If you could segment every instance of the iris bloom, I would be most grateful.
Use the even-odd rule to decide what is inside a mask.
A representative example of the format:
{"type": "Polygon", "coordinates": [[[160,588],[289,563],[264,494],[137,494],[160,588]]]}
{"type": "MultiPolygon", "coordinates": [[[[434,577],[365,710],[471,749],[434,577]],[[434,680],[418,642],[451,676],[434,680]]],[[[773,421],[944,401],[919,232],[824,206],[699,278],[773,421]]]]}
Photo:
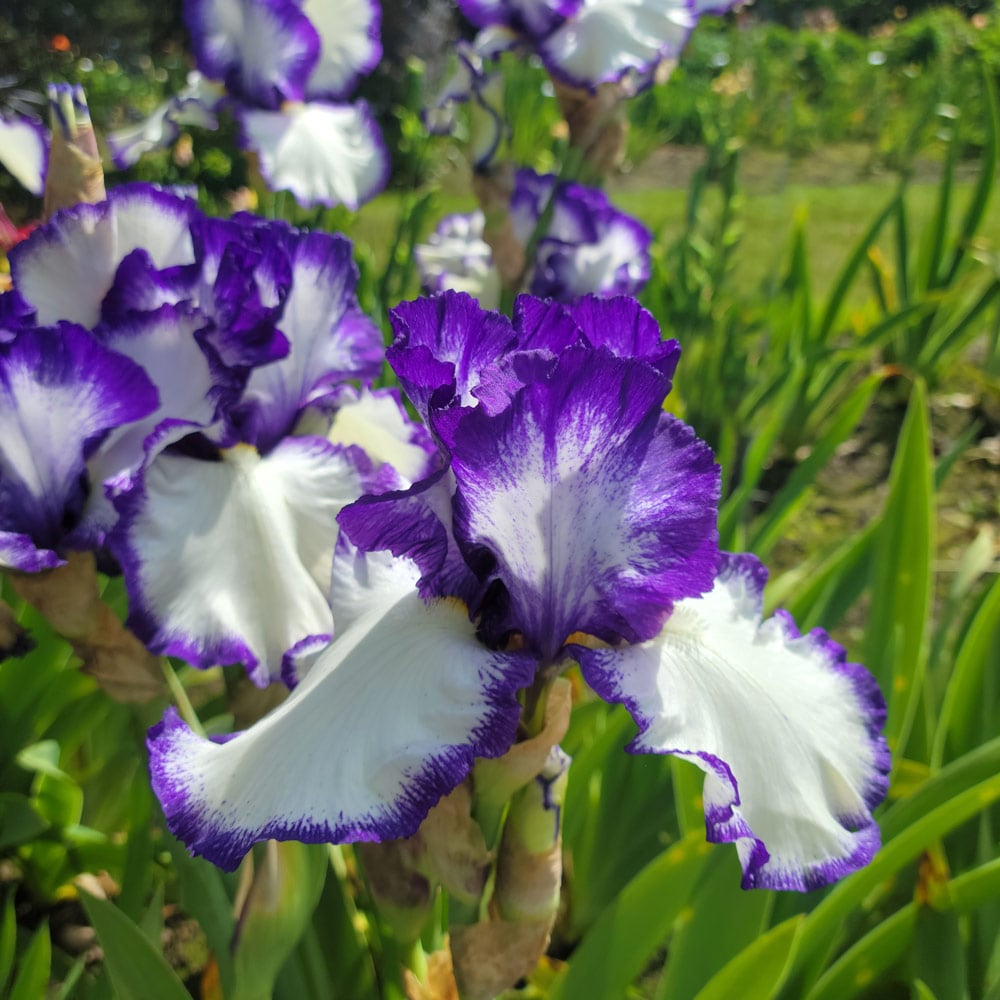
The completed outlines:
{"type": "Polygon", "coordinates": [[[211,81],[224,83],[229,107],[239,125],[241,146],[256,153],[261,172],[270,189],[291,191],[301,205],[346,205],[352,209],[377,194],[388,179],[389,159],[377,125],[364,102],[345,103],[360,78],[375,68],[381,56],[380,9],[372,0],[185,0],[184,12],[198,69],[204,78],[156,112],[148,122],[110,139],[120,163],[132,162],[136,150],[171,140],[183,115],[205,125],[220,103],[211,81]]]}
{"type": "MultiPolygon", "coordinates": [[[[528,245],[551,200],[552,208],[548,224],[538,241],[524,283],[530,294],[566,302],[587,294],[610,295],[639,294],[649,277],[651,233],[637,220],[616,209],[601,190],[574,183],[559,183],[555,175],[540,175],[526,168],[517,171],[510,209],[513,236],[521,248],[528,245]]],[[[500,276],[492,262],[492,251],[483,238],[485,220],[482,212],[446,217],[426,244],[416,246],[415,255],[425,291],[435,292],[447,289],[472,293],[487,309],[499,302],[500,276]]]]}
{"type": "Polygon", "coordinates": [[[434,434],[444,464],[411,487],[366,496],[343,510],[330,594],[337,636],[295,662],[289,699],[250,729],[218,742],[198,738],[172,710],[148,737],[153,783],[171,828],[194,852],[231,869],[254,842],[270,837],[308,841],[377,841],[412,835],[433,803],[467,777],[475,758],[503,755],[516,736],[520,688],[537,687],[575,659],[595,692],[631,711],[640,729],[629,750],[684,756],[704,770],[708,839],[736,842],[747,886],[806,889],[834,880],[869,861],[880,839],[870,812],[885,794],[889,761],[881,730],[886,709],[874,681],[819,630],[801,637],[786,614],[760,620],[765,571],[753,557],[719,553],[715,526],[720,483],[712,452],[688,427],[661,409],[679,356],[676,341],[662,341],[655,320],[632,300],[586,298],[566,307],[525,296],[517,301],[513,322],[456,292],[401,305],[392,316],[397,339],[387,356],[411,402],[434,434]]]}
{"type": "Polygon", "coordinates": [[[143,184],[115,189],[107,201],[60,212],[12,254],[15,291],[0,298],[0,343],[11,342],[0,357],[6,426],[0,448],[0,564],[31,572],[59,565],[70,549],[92,549],[123,570],[130,597],[129,625],[151,650],[185,657],[196,666],[241,662],[260,685],[279,677],[286,660],[333,633],[327,593],[339,508],[368,489],[400,487],[425,476],[435,456],[426,432],[409,421],[392,395],[358,390],[381,370],[382,334],[356,303],[357,274],[348,240],[240,215],[226,221],[204,218],[193,202],[143,184]]]}
{"type": "Polygon", "coordinates": [[[653,83],[658,65],[677,59],[701,15],[723,13],[735,6],[736,0],[459,0],[460,9],[476,27],[509,30],[519,43],[533,47],[552,76],[568,86],[592,91],[603,84],[626,82],[632,93],[653,83]]]}

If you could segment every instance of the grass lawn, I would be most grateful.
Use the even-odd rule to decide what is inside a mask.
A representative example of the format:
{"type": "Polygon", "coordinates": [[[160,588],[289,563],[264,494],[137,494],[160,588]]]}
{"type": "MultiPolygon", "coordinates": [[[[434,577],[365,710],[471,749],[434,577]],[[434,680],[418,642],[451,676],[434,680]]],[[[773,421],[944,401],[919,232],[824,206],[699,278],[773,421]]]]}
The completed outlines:
{"type": "MultiPolygon", "coordinates": [[[[795,220],[805,213],[814,296],[819,298],[827,292],[858,238],[895,193],[897,179],[884,175],[858,180],[860,163],[836,150],[792,163],[772,153],[752,150],[743,155],[740,202],[737,218],[744,237],[736,253],[736,280],[746,291],[757,287],[785,263],[795,220]]],[[[688,180],[700,157],[694,150],[667,163],[655,157],[641,168],[609,184],[610,197],[619,207],[642,220],[661,240],[672,241],[681,233],[686,205],[688,180]]],[[[390,191],[362,208],[348,233],[358,243],[369,248],[379,269],[384,265],[387,248],[386,232],[393,232],[404,206],[404,195],[390,191]]],[[[912,242],[918,241],[921,231],[934,212],[938,188],[931,168],[919,170],[908,191],[912,242]]],[[[445,214],[471,210],[477,206],[471,194],[438,193],[429,220],[429,229],[445,214]]],[[[1000,231],[1000,198],[993,198],[983,231],[995,252],[1000,231]]],[[[974,184],[965,170],[965,178],[956,183],[952,217],[957,223],[974,184]]],[[[861,283],[855,295],[863,295],[865,285],[861,283]]]]}

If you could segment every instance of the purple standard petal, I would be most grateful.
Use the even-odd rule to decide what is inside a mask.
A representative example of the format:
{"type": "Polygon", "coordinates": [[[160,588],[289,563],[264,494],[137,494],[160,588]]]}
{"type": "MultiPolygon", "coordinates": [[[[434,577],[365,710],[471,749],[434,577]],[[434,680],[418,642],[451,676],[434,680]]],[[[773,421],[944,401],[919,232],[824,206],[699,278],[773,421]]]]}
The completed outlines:
{"type": "Polygon", "coordinates": [[[82,204],[60,211],[10,252],[12,279],[18,292],[37,309],[38,323],[46,326],[64,319],[91,328],[100,318],[102,301],[111,287],[119,264],[135,249],[144,248],[156,268],[162,269],[191,264],[195,260],[189,228],[198,211],[194,201],[177,197],[148,184],[133,184],[110,190],[107,200],[96,204],[82,204]]]}
{"type": "Polygon", "coordinates": [[[316,233],[297,235],[288,242],[292,279],[278,323],[290,346],[287,357],[252,371],[243,398],[232,414],[233,425],[239,429],[241,438],[266,452],[290,432],[304,408],[320,404],[340,390],[349,378],[369,383],[380,373],[384,353],[381,332],[375,323],[361,311],[356,294],[358,271],[353,261],[351,243],[343,237],[316,233]]]}
{"type": "Polygon", "coordinates": [[[497,562],[493,576],[506,586],[510,605],[491,626],[499,632],[523,631],[527,645],[552,661],[572,632],[584,632],[608,641],[637,641],[655,635],[675,601],[702,593],[711,587],[717,560],[716,510],[721,483],[710,449],[683,424],[660,410],[669,381],[649,365],[580,346],[566,349],[549,378],[525,386],[502,413],[492,416],[481,408],[466,413],[447,441],[457,485],[454,507],[455,535],[469,560],[481,559],[484,550],[497,562]]]}
{"type": "Polygon", "coordinates": [[[245,444],[223,452],[219,461],[203,461],[165,452],[157,457],[128,491],[114,499],[121,518],[109,542],[124,571],[130,599],[129,625],[153,651],[182,657],[197,667],[237,662],[244,664],[252,681],[262,686],[281,677],[284,657],[304,640],[333,634],[333,622],[326,596],[337,533],[336,515],[342,506],[361,495],[370,466],[356,449],[340,449],[317,437],[288,439],[263,458],[245,444]]]}
{"type": "Polygon", "coordinates": [[[0,531],[4,537],[4,564],[30,572],[52,563],[51,553],[41,557],[27,550],[28,538],[39,549],[58,551],[78,522],[87,496],[86,460],[110,430],[149,414],[157,405],[157,390],[139,365],[97,343],[86,330],[67,324],[51,329],[23,329],[12,343],[0,348],[0,531]]]}
{"type": "Polygon", "coordinates": [[[352,105],[336,105],[315,101],[304,104],[289,103],[278,112],[238,107],[236,114],[241,148],[252,150],[258,155],[261,173],[271,191],[289,190],[301,206],[323,205],[327,207],[342,204],[355,210],[382,190],[389,178],[390,161],[379,127],[366,104],[360,101],[352,105]]]}
{"type": "Polygon", "coordinates": [[[152,782],[172,831],[195,853],[231,870],[254,843],[267,838],[320,842],[382,841],[412,835],[437,800],[466,778],[476,757],[498,757],[510,747],[521,715],[515,692],[531,681],[535,662],[527,655],[495,653],[479,644],[464,608],[455,601],[425,605],[411,589],[359,618],[322,653],[312,657],[308,671],[285,702],[250,729],[221,744],[196,737],[172,710],[148,735],[152,782]]]}
{"type": "Polygon", "coordinates": [[[886,715],[885,703],[872,676],[859,665],[846,662],[845,652],[820,629],[802,637],[786,612],[761,621],[762,589],[767,574],[753,556],[725,556],[713,590],[702,597],[680,600],[658,636],[640,645],[618,649],[574,649],[588,682],[606,700],[625,703],[640,727],[629,751],[673,754],[692,761],[705,772],[704,801],[708,840],[715,842],[735,842],[744,872],[743,887],[809,890],[840,878],[869,862],[879,845],[879,832],[870,812],[886,796],[890,759],[882,731],[886,715]]]}
{"type": "Polygon", "coordinates": [[[261,107],[276,109],[285,101],[301,100],[304,95],[305,84],[319,57],[320,40],[315,28],[293,0],[185,0],[184,17],[191,36],[192,47],[198,67],[208,77],[223,80],[233,97],[261,107]]]}
{"type": "Polygon", "coordinates": [[[605,347],[618,357],[641,359],[651,365],[672,381],[681,352],[679,343],[674,339],[664,340],[655,317],[635,300],[629,297],[602,298],[595,296],[584,296],[566,308],[585,333],[586,340],[594,347],[605,347]]]}
{"type": "Polygon", "coordinates": [[[482,380],[484,373],[507,355],[516,345],[516,336],[509,320],[501,314],[482,310],[476,300],[464,293],[445,292],[441,295],[402,303],[389,312],[396,340],[385,355],[407,395],[423,419],[428,422],[431,410],[447,407],[454,402],[462,406],[473,406],[476,402],[474,391],[482,380]]]}

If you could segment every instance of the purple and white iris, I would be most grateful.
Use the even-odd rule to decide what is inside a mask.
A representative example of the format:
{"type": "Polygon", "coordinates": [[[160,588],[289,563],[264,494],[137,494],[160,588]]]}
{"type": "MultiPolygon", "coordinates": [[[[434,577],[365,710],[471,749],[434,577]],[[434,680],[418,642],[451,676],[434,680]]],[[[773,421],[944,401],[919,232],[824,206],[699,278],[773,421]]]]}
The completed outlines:
{"type": "Polygon", "coordinates": [[[238,122],[241,146],[256,153],[263,178],[273,190],[290,190],[300,204],[356,207],[379,192],[388,180],[389,160],[379,129],[365,102],[346,103],[361,76],[371,72],[381,57],[380,10],[375,0],[185,0],[184,15],[201,78],[161,108],[145,123],[110,138],[118,166],[128,165],[147,149],[176,137],[176,125],[186,121],[209,126],[221,99],[209,81],[224,82],[228,106],[238,122]]]}
{"type": "Polygon", "coordinates": [[[520,42],[534,48],[552,77],[570,86],[593,91],[602,84],[625,83],[631,93],[650,85],[661,62],[677,59],[699,19],[706,14],[721,14],[732,8],[739,0],[459,0],[459,7],[472,23],[481,29],[507,28],[520,42]]]}
{"type": "MultiPolygon", "coordinates": [[[[602,190],[574,183],[560,183],[554,175],[540,175],[528,169],[518,170],[509,210],[514,237],[523,248],[529,245],[541,218],[550,210],[547,226],[536,243],[534,259],[527,264],[524,286],[531,295],[568,302],[585,295],[638,295],[651,275],[650,247],[653,235],[637,220],[615,208],[602,190]]],[[[483,238],[485,219],[481,212],[446,217],[426,244],[415,247],[415,255],[425,291],[436,292],[447,289],[470,292],[488,309],[499,302],[500,277],[492,262],[492,251],[483,238]]]]}
{"type": "Polygon", "coordinates": [[[239,661],[260,685],[278,678],[296,656],[334,631],[328,592],[339,509],[368,490],[400,488],[427,475],[438,459],[426,431],[409,421],[393,395],[359,390],[381,371],[382,335],[356,302],[357,273],[348,240],[242,215],[226,221],[203,217],[194,202],[145,185],[115,189],[107,201],[60,212],[11,255],[15,290],[0,300],[6,331],[0,338],[0,419],[5,424],[0,451],[0,564],[29,572],[58,566],[70,549],[93,549],[121,565],[130,597],[129,624],[153,652],[180,655],[199,667],[239,661]]]}
{"type": "Polygon", "coordinates": [[[754,557],[719,553],[715,525],[721,480],[710,449],[663,407],[680,351],[675,341],[662,341],[655,319],[628,298],[586,298],[567,306],[523,296],[512,319],[482,310],[467,294],[446,293],[400,306],[392,317],[397,339],[387,355],[401,385],[435,437],[442,461],[436,471],[406,488],[371,493],[344,509],[329,590],[336,638],[310,646],[287,673],[296,686],[281,706],[250,729],[218,743],[198,738],[172,711],[149,735],[153,782],[172,830],[195,852],[231,869],[253,843],[267,837],[320,841],[376,841],[412,835],[433,803],[467,777],[474,758],[504,754],[515,737],[520,710],[517,693],[577,660],[591,686],[607,700],[625,704],[640,726],[632,751],[679,754],[704,769],[708,838],[737,843],[746,886],[807,889],[837,878],[870,860],[880,838],[870,812],[886,793],[889,758],[881,732],[886,708],[872,678],[819,630],[801,637],[786,614],[761,621],[761,595],[766,573],[754,557]]]}

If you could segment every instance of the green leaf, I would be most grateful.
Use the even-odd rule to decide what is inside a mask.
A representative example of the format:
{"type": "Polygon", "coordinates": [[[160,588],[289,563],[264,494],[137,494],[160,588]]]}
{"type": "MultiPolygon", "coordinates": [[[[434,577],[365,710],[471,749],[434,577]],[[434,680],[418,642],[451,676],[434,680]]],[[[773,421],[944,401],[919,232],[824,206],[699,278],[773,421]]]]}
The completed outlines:
{"type": "Polygon", "coordinates": [[[840,1000],[861,994],[881,977],[884,972],[900,959],[912,939],[917,917],[916,906],[910,904],[881,922],[839,959],[806,995],[806,1000],[840,1000]]]}
{"type": "Polygon", "coordinates": [[[27,796],[12,792],[0,793],[0,849],[8,849],[33,839],[49,828],[49,823],[38,814],[27,796]]]}
{"type": "Polygon", "coordinates": [[[774,990],[780,983],[804,919],[803,915],[796,915],[766,932],[729,962],[697,995],[695,1000],[731,1000],[737,996],[742,1000],[770,1000],[774,990]]]}
{"type": "Polygon", "coordinates": [[[984,673],[988,666],[997,662],[993,659],[1000,634],[1000,577],[992,585],[959,646],[939,717],[931,758],[932,766],[939,768],[944,759],[946,745],[950,745],[957,756],[975,746],[976,736],[975,727],[976,713],[981,707],[980,698],[984,673]]]}
{"type": "Polygon", "coordinates": [[[191,857],[184,846],[173,837],[166,837],[165,841],[172,857],[178,884],[181,903],[187,912],[197,919],[205,934],[219,969],[223,995],[228,998],[231,994],[234,974],[232,957],[230,949],[235,930],[232,902],[223,875],[216,867],[201,859],[191,857]]]}
{"type": "Polygon", "coordinates": [[[926,644],[932,599],[935,514],[932,457],[926,389],[922,381],[916,381],[897,446],[890,476],[889,494],[876,543],[864,662],[878,679],[890,705],[885,735],[893,752],[903,753],[919,697],[928,648],[926,644]]]}
{"type": "Polygon", "coordinates": [[[6,1000],[37,1000],[45,995],[51,968],[51,941],[47,921],[35,933],[23,954],[18,965],[17,974],[6,1000]]]}
{"type": "Polygon", "coordinates": [[[645,867],[606,908],[572,955],[566,974],[555,985],[549,1000],[598,1000],[624,996],[628,985],[638,976],[657,948],[665,939],[689,898],[692,889],[713,849],[705,842],[703,833],[692,833],[662,853],[645,867]]]}
{"type": "Polygon", "coordinates": [[[849,257],[840,273],[830,294],[818,325],[817,338],[818,342],[827,342],[859,269],[867,259],[868,252],[885,223],[891,216],[899,211],[898,205],[902,198],[901,192],[895,196],[875,219],[855,245],[849,257]]]}
{"type": "Polygon", "coordinates": [[[755,941],[767,926],[775,895],[765,891],[747,892],[740,887],[741,869],[736,851],[727,845],[712,853],[675,928],[665,969],[655,996],[657,1000],[687,1000],[704,987],[719,968],[755,941]]]}
{"type": "Polygon", "coordinates": [[[748,549],[763,560],[780,538],[787,520],[799,510],[809,495],[809,490],[819,473],[828,463],[836,450],[855,428],[868,408],[875,392],[883,380],[883,375],[877,374],[865,379],[841,405],[834,419],[812,446],[808,457],[798,463],[785,484],[771,501],[766,512],[749,536],[748,549]]]}
{"type": "Polygon", "coordinates": [[[80,900],[97,934],[104,956],[104,964],[114,989],[121,999],[137,997],[155,997],[159,1000],[191,1000],[188,991],[160,953],[150,942],[141,929],[111,903],[81,892],[80,900]]]}
{"type": "MultiPolygon", "coordinates": [[[[881,922],[840,957],[819,980],[807,996],[807,1000],[838,1000],[859,993],[876,981],[881,974],[903,958],[913,939],[921,913],[916,903],[909,903],[881,922]]],[[[953,878],[941,894],[943,899],[950,900],[953,912],[950,916],[970,913],[988,901],[996,898],[1000,889],[1000,859],[953,878]]],[[[938,951],[940,944],[932,940],[925,950],[938,951]]]]}

